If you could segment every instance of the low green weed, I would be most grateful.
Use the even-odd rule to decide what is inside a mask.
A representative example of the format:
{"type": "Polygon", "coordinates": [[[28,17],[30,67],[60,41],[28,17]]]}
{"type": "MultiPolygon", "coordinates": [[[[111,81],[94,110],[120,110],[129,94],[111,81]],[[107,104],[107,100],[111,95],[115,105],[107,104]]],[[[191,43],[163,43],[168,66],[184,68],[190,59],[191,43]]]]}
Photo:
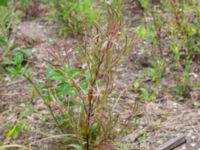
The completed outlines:
{"type": "Polygon", "coordinates": [[[0,71],[1,73],[5,71],[4,65],[4,61],[11,57],[12,54],[11,53],[12,49],[14,49],[14,45],[13,30],[14,27],[17,22],[17,15],[15,14],[14,13],[12,6],[11,6],[9,1],[8,1],[5,0],[0,3],[1,4],[0,7],[0,71]]]}
{"type": "Polygon", "coordinates": [[[199,9],[199,4],[197,1],[193,0],[189,2],[185,2],[185,1],[180,2],[176,0],[170,2],[171,21],[169,30],[170,36],[169,36],[171,40],[173,45],[179,44],[178,48],[180,52],[185,58],[189,56],[191,60],[196,55],[198,55],[199,51],[199,37],[200,39],[199,33],[199,29],[200,21],[199,23],[200,18],[199,9]]]}
{"type": "Polygon", "coordinates": [[[154,63],[153,67],[149,68],[146,68],[147,75],[148,74],[151,78],[151,80],[155,82],[157,86],[159,86],[162,78],[165,72],[165,64],[164,60],[160,59],[157,59],[155,65],[154,63]]]}
{"type": "Polygon", "coordinates": [[[5,143],[11,138],[15,140],[16,139],[20,136],[19,135],[23,129],[24,127],[24,125],[19,123],[9,128],[6,135],[5,139],[0,143],[0,148],[2,144],[3,145],[5,143]]]}
{"type": "Polygon", "coordinates": [[[14,45],[13,46],[14,41],[13,41],[11,36],[12,36],[13,25],[14,26],[16,22],[16,16],[15,16],[13,11],[10,5],[5,5],[7,6],[0,6],[0,54],[1,52],[0,60],[4,59],[9,52],[9,51],[14,45]]]}
{"type": "Polygon", "coordinates": [[[136,98],[143,101],[152,102],[150,101],[155,101],[157,96],[156,97],[156,93],[152,90],[145,87],[143,81],[141,79],[137,79],[137,81],[136,79],[133,85],[133,92],[138,93],[139,93],[139,96],[136,98]]]}
{"type": "Polygon", "coordinates": [[[142,81],[139,79],[135,80],[135,81],[133,85],[133,91],[135,92],[139,92],[139,91],[142,86],[142,81]]]}
{"type": "Polygon", "coordinates": [[[175,87],[175,91],[179,94],[177,95],[185,97],[190,97],[191,85],[190,80],[190,76],[191,62],[185,62],[186,66],[182,73],[182,77],[179,77],[178,79],[178,76],[176,80],[177,84],[176,82],[177,86],[175,87]]]}
{"type": "Polygon", "coordinates": [[[25,63],[26,59],[32,55],[32,50],[27,48],[17,48],[12,51],[12,57],[10,58],[5,59],[2,63],[3,64],[5,69],[8,73],[11,78],[11,79],[20,74],[21,75],[23,75],[28,69],[27,63],[24,67],[24,61],[25,63]]]}
{"type": "Polygon", "coordinates": [[[149,102],[157,100],[156,99],[156,93],[153,91],[151,91],[145,88],[140,88],[140,96],[139,97],[141,100],[149,102]]]}
{"type": "Polygon", "coordinates": [[[11,78],[13,78],[21,72],[24,66],[23,62],[24,63],[27,57],[31,56],[32,52],[31,49],[26,48],[22,47],[15,47],[14,43],[15,43],[13,31],[13,29],[18,22],[18,16],[16,15],[10,2],[5,0],[6,1],[1,1],[3,2],[3,6],[0,5],[0,55],[0,68],[1,72],[7,71],[9,74],[11,78]]]}
{"type": "Polygon", "coordinates": [[[122,15],[123,10],[124,6],[125,6],[123,1],[121,0],[106,1],[88,0],[70,0],[72,1],[66,0],[59,0],[61,1],[53,0],[49,0],[51,12],[53,19],[58,21],[59,27],[58,25],[60,35],[67,35],[65,34],[70,33],[73,35],[82,34],[80,35],[84,34],[85,30],[88,30],[85,28],[89,28],[94,27],[97,22],[99,23],[104,21],[103,20],[107,17],[104,15],[108,12],[108,8],[110,5],[117,11],[118,15],[122,15]]]}
{"type": "Polygon", "coordinates": [[[83,33],[85,24],[89,25],[90,27],[92,26],[97,22],[101,15],[101,9],[100,9],[96,6],[96,1],[90,0],[70,0],[72,1],[64,0],[58,0],[60,1],[54,0],[49,0],[51,10],[53,18],[54,18],[58,21],[59,25],[60,34],[72,33],[76,34],[83,33]]]}

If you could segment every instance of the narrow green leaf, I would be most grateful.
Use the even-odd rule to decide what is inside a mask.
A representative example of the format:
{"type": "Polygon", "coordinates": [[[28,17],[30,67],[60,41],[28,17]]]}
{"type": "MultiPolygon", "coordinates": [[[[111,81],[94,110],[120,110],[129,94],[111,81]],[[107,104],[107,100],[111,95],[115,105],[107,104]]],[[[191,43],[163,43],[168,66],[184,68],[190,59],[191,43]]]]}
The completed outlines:
{"type": "Polygon", "coordinates": [[[16,125],[16,126],[12,136],[15,140],[16,139],[18,138],[20,133],[23,129],[23,125],[21,124],[20,124],[16,125]]]}
{"type": "Polygon", "coordinates": [[[49,66],[47,70],[47,74],[49,79],[54,80],[65,81],[65,77],[63,73],[60,71],[56,69],[55,69],[51,66],[49,66]]]}
{"type": "Polygon", "coordinates": [[[34,106],[30,103],[28,104],[25,105],[25,106],[27,110],[28,111],[24,114],[27,116],[31,116],[34,112],[35,114],[36,110],[34,106]]]}
{"type": "Polygon", "coordinates": [[[0,0],[0,6],[7,6],[8,4],[8,0],[0,0]]]}
{"type": "Polygon", "coordinates": [[[77,90],[76,89],[73,85],[72,83],[68,82],[67,83],[65,82],[58,84],[57,90],[56,90],[58,95],[76,95],[77,94],[77,90]]]}
{"type": "Polygon", "coordinates": [[[16,65],[16,62],[11,60],[5,60],[4,59],[3,64],[8,65],[16,65]]]}
{"type": "Polygon", "coordinates": [[[71,148],[75,148],[77,150],[84,150],[83,146],[82,146],[78,144],[69,144],[68,147],[71,148]]]}
{"type": "MultiPolygon", "coordinates": [[[[6,38],[0,37],[0,46],[4,48],[8,46],[6,45],[8,45],[6,40],[4,39],[6,38]]],[[[0,1],[1,1],[2,0],[0,0],[0,1]]]]}
{"type": "Polygon", "coordinates": [[[14,60],[16,63],[17,64],[21,64],[22,63],[24,59],[23,54],[19,53],[16,55],[15,54],[14,60]]]}
{"type": "Polygon", "coordinates": [[[44,95],[43,96],[43,97],[46,103],[47,101],[47,103],[51,102],[52,98],[50,94],[48,93],[44,95]]]}

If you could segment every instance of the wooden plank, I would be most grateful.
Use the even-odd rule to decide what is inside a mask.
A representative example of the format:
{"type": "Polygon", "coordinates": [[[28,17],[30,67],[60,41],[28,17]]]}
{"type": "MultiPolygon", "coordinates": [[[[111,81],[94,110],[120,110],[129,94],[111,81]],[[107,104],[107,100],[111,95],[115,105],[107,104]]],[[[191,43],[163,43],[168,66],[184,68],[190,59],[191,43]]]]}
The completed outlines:
{"type": "Polygon", "coordinates": [[[186,140],[184,135],[181,135],[177,137],[173,139],[172,139],[167,142],[163,144],[154,150],[172,150],[180,146],[185,143],[186,143],[186,140]]]}

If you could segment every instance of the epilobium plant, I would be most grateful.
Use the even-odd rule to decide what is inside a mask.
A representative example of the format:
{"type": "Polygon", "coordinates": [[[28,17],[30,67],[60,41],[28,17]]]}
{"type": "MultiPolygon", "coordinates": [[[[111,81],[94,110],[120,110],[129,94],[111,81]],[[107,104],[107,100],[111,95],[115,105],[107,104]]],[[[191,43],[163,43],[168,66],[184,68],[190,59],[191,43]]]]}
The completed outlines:
{"type": "MultiPolygon", "coordinates": [[[[128,46],[128,42],[123,33],[123,23],[121,17],[119,17],[117,12],[109,6],[107,17],[103,25],[96,24],[95,30],[88,29],[83,40],[78,42],[77,45],[76,52],[80,66],[87,66],[82,68],[65,63],[60,66],[52,63],[48,65],[47,74],[48,82],[44,84],[39,84],[35,83],[28,70],[18,74],[25,77],[34,88],[38,94],[43,100],[50,114],[61,133],[65,135],[63,139],[67,139],[61,147],[69,149],[71,148],[83,150],[106,149],[112,149],[114,146],[113,142],[120,132],[115,128],[118,121],[118,114],[114,113],[115,105],[112,105],[112,101],[110,101],[110,96],[114,89],[113,78],[114,80],[114,68],[118,64],[121,57],[126,53],[128,46]]],[[[33,143],[31,143],[28,149],[32,148],[33,143]]],[[[21,58],[16,61],[21,63],[21,58]]],[[[33,142],[37,144],[37,141],[33,142]]]]}

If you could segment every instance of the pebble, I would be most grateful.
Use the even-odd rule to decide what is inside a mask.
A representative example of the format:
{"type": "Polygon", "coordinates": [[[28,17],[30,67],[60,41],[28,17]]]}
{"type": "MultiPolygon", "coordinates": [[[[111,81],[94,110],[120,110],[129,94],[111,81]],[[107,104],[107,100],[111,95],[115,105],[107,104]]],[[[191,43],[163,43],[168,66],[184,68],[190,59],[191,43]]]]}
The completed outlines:
{"type": "Polygon", "coordinates": [[[186,145],[183,145],[181,148],[181,150],[186,150],[186,145]]]}
{"type": "Polygon", "coordinates": [[[191,129],[190,128],[189,133],[193,133],[193,130],[191,129]]]}
{"type": "Polygon", "coordinates": [[[196,143],[191,143],[190,145],[193,147],[197,146],[196,145],[196,143]]]}
{"type": "Polygon", "coordinates": [[[5,77],[4,80],[8,82],[11,82],[11,79],[9,77],[5,77]]]}
{"type": "Polygon", "coordinates": [[[188,133],[187,136],[189,137],[193,134],[190,133],[188,133]]]}
{"type": "Polygon", "coordinates": [[[158,140],[157,142],[158,144],[162,144],[163,142],[163,140],[158,140]]]}
{"type": "Polygon", "coordinates": [[[177,108],[177,103],[173,103],[174,108],[177,108]]]}

